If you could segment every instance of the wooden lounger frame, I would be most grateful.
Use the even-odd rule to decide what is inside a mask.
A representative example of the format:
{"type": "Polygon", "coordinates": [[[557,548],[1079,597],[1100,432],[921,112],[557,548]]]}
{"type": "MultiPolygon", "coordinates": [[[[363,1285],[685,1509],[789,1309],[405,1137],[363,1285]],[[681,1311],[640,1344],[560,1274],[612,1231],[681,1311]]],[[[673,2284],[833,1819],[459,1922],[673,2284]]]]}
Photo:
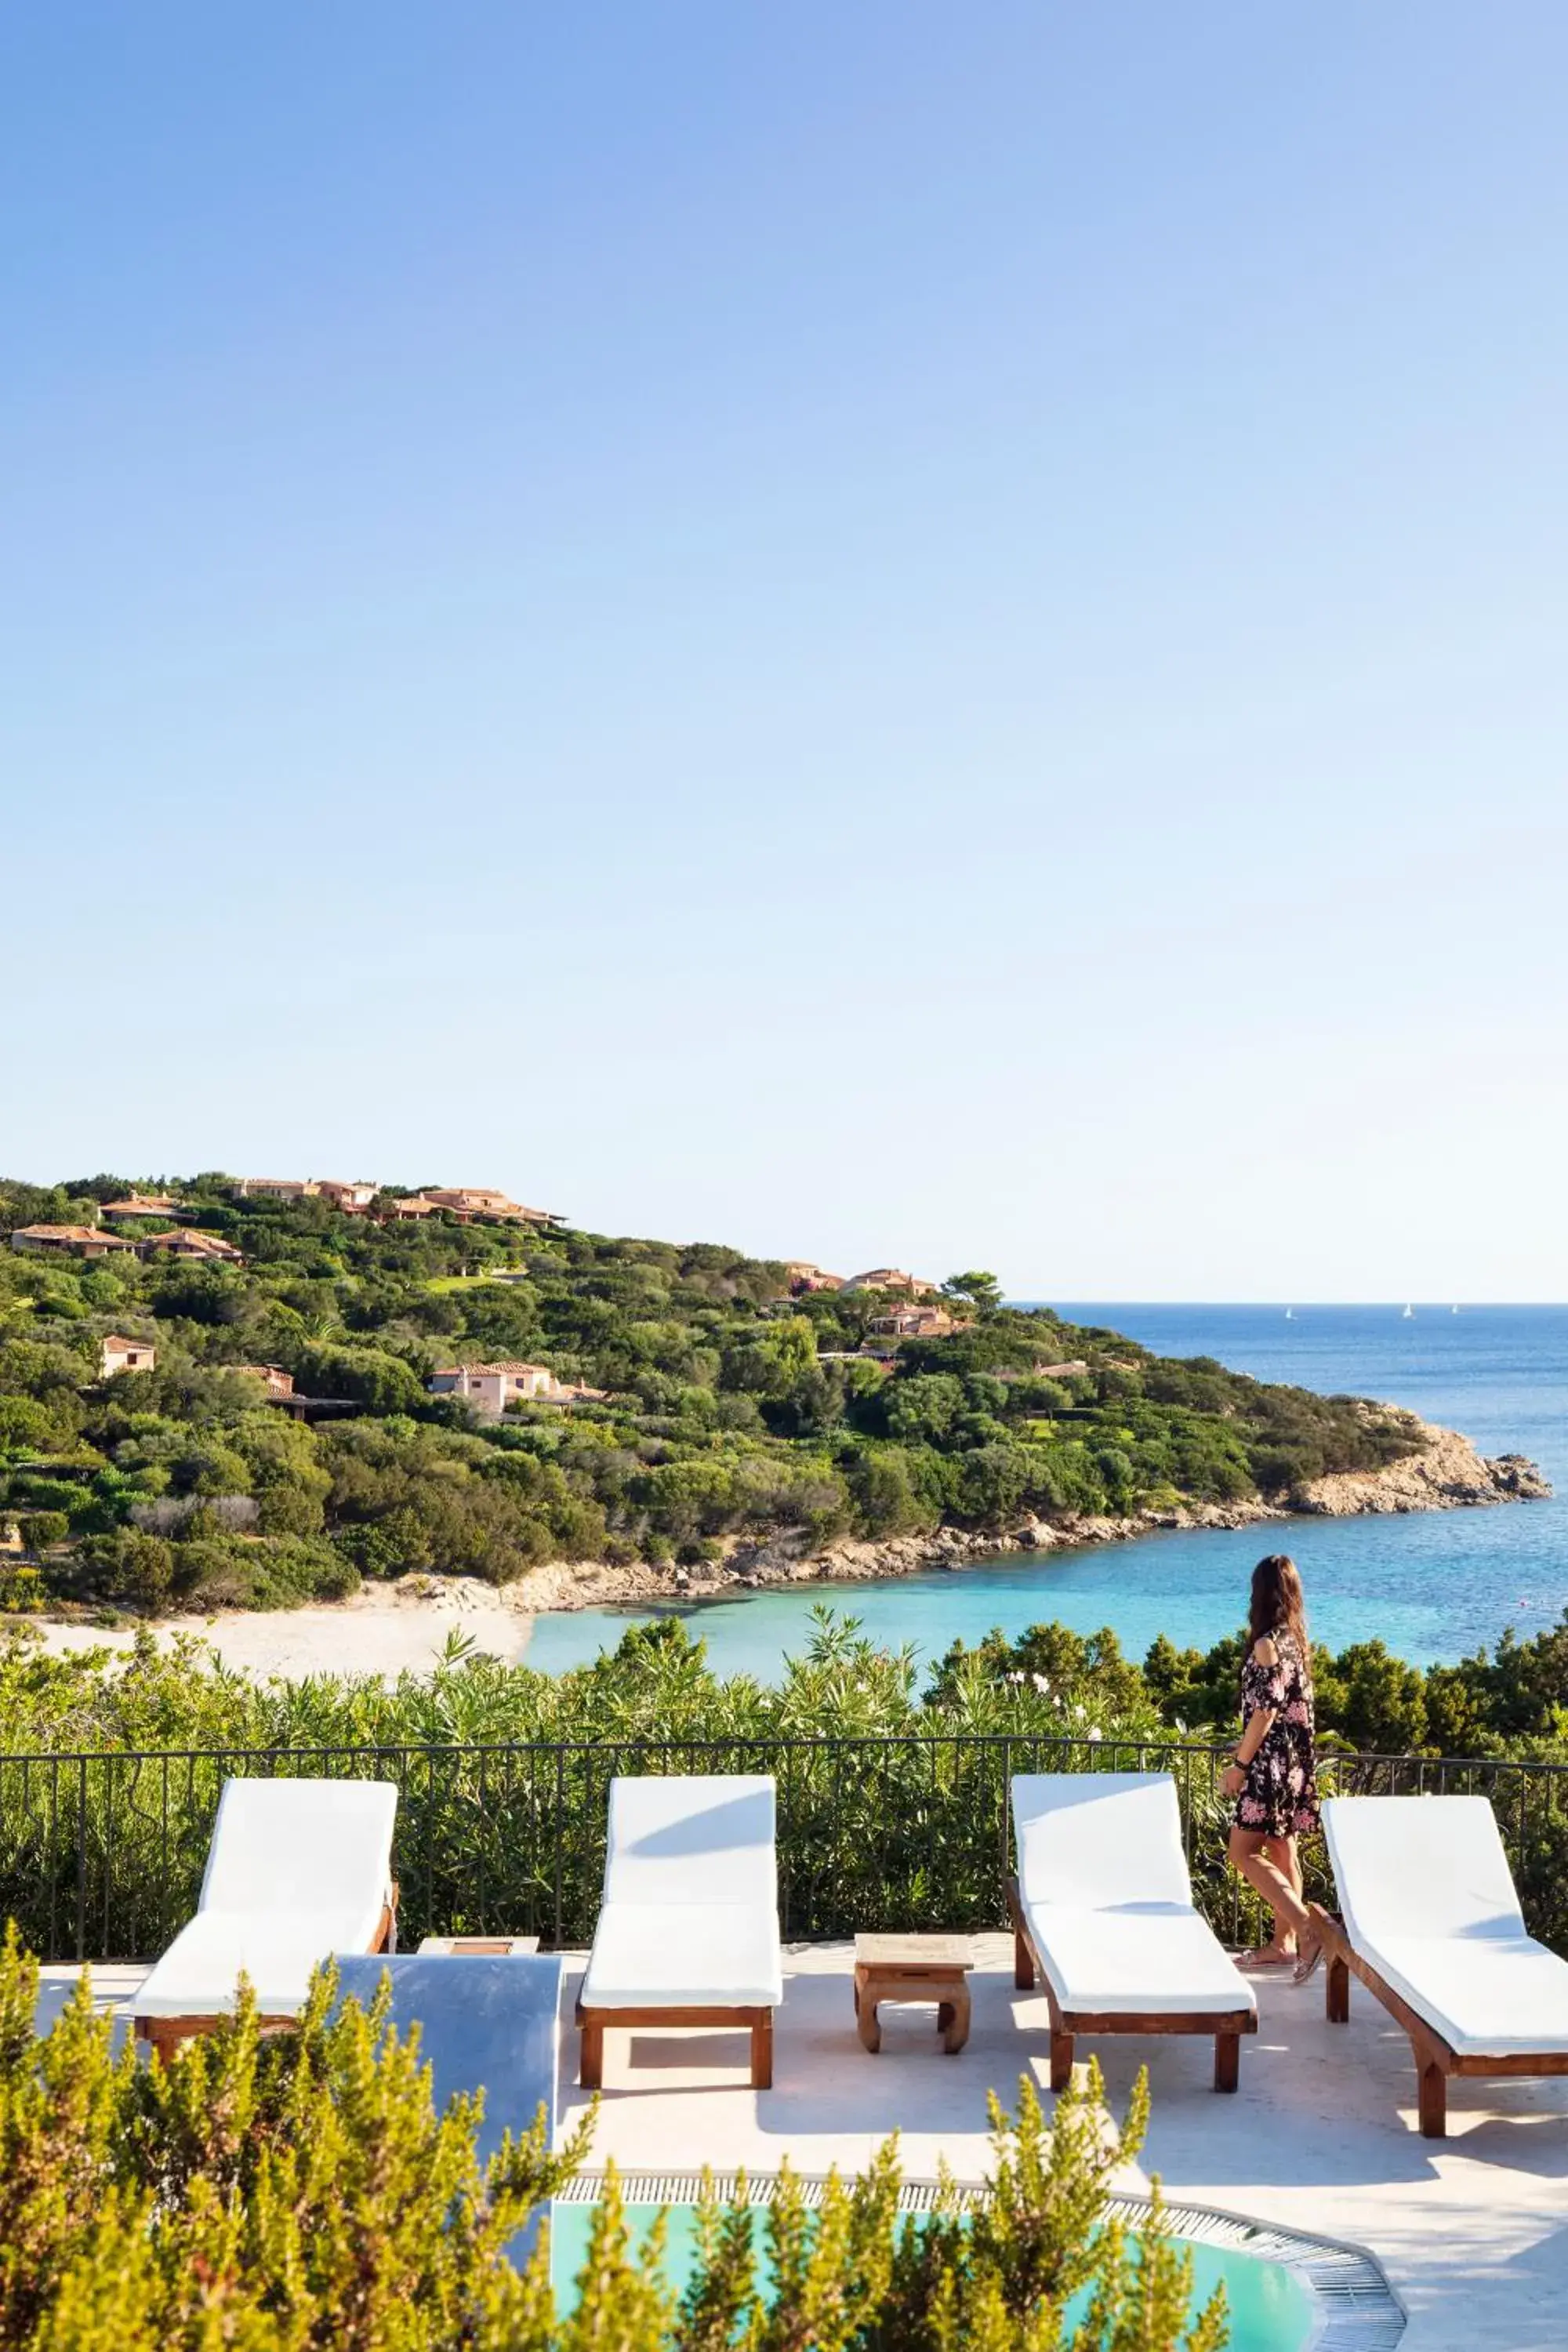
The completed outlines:
{"type": "MultiPolygon", "coordinates": [[[[212,2032],[233,2016],[231,2012],[137,2017],[134,2021],[134,2039],[147,2043],[153,2053],[165,2060],[185,2040],[212,2032]]],[[[395,1949],[399,1888],[394,1881],[390,1900],[384,1903],[374,1939],[367,1948],[372,1955],[395,1949]]],[[[262,2015],[258,2021],[263,2034],[293,2029],[299,2022],[296,2015],[262,2015]]]]}
{"type": "Polygon", "coordinates": [[[1007,1876],[1006,1890],[1015,1938],[1015,1985],[1019,1990],[1034,1989],[1037,1976],[1046,1992],[1051,2019],[1049,2079],[1053,2093],[1066,2089],[1073,2065],[1075,2034],[1213,2035],[1215,2039],[1214,2089],[1231,2094],[1238,2088],[1240,2036],[1257,2032],[1257,2015],[1251,2008],[1202,2011],[1096,2012],[1062,2011],[1029,1927],[1016,1876],[1007,1876]]]}
{"type": "Polygon", "coordinates": [[[1309,1907],[1323,1943],[1326,1969],[1326,2012],[1330,2023],[1347,2024],[1350,2015],[1350,1978],[1353,1974],[1373,1992],[1409,2037],[1417,2074],[1417,2102],[1420,2133],[1427,2138],[1446,2137],[1447,2078],[1525,2078],[1568,2075],[1568,2051],[1531,2053],[1460,2053],[1386,1981],[1370,1961],[1354,1950],[1341,1921],[1315,1903],[1309,1907]]]}
{"type": "Polygon", "coordinates": [[[608,2028],[648,2029],[711,2026],[748,2031],[751,2042],[751,2087],[770,2090],[773,2081],[773,2008],[766,2006],[687,2006],[584,2007],[580,1999],[575,2005],[575,2021],[581,2032],[580,2085],[587,2090],[602,2088],[604,2034],[608,2028]]]}

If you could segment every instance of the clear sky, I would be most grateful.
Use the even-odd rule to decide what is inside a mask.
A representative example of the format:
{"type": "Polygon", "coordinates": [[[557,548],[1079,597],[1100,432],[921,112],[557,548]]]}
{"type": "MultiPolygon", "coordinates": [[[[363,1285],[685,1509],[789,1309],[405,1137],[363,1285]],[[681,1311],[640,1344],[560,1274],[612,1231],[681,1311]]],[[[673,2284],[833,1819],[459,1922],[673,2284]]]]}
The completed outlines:
{"type": "Polygon", "coordinates": [[[411,5],[51,5],[0,15],[0,856],[5,975],[0,1168],[37,1177],[198,1169],[500,1184],[596,1229],[716,1239],[834,1265],[994,1266],[1015,1295],[1113,1297],[1568,1297],[1567,308],[1568,16],[1558,0],[942,4],[411,5]]]}

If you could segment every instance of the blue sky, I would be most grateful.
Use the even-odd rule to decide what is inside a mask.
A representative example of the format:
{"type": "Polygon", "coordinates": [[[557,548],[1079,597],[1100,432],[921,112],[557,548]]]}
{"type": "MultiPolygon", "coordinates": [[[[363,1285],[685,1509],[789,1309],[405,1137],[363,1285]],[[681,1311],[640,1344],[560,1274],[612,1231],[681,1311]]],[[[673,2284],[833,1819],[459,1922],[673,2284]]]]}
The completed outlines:
{"type": "Polygon", "coordinates": [[[200,1168],[501,1183],[599,1229],[716,1239],[836,1265],[994,1265],[1016,1294],[1137,1297],[1568,1297],[1564,590],[1568,17],[1555,5],[858,5],[229,9],[58,4],[0,19],[0,784],[7,976],[0,1167],[37,1175],[200,1168]]]}

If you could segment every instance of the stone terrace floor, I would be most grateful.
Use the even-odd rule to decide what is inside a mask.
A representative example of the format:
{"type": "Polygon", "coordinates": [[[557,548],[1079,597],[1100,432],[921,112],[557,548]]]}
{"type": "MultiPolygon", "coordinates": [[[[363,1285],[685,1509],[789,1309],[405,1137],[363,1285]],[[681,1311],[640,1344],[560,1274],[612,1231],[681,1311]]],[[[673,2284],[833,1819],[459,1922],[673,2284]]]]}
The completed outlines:
{"type": "MultiPolygon", "coordinates": [[[[1173,2201],[1196,2203],[1366,2248],[1377,2258],[1411,2317],[1401,2352],[1529,2352],[1568,2345],[1568,2080],[1450,2084],[1448,2139],[1425,2142],[1415,2128],[1415,2075],[1407,2041],[1358,1985],[1348,2028],[1325,2023],[1322,1972],[1304,1990],[1259,1972],[1260,2031],[1243,2043],[1239,2094],[1216,2096],[1209,2087],[1213,2044],[1205,2040],[1104,2041],[1078,2048],[1100,2055],[1111,2104],[1121,2111],[1140,2063],[1149,2064],[1154,2113],[1145,2160],[1173,2201]]],[[[848,1946],[798,1947],[786,1954],[784,2002],[776,2021],[774,2089],[757,2095],[747,2086],[745,2038],[711,2033],[609,2033],[594,2163],[612,2156],[624,2169],[774,2169],[786,2154],[798,2171],[853,2170],[895,2129],[907,2178],[931,2178],[942,2157],[962,2179],[981,2179],[987,2154],[985,2094],[992,2086],[1009,2104],[1026,2068],[1045,2095],[1047,2014],[1042,1995],[1014,1990],[1008,1937],[975,1937],[973,2035],[961,2055],[941,2055],[931,2009],[884,2010],[881,2054],[865,2053],[854,2033],[848,1946]]],[[[584,1956],[567,1956],[558,2116],[565,2128],[587,2104],[575,2084],[577,2037],[569,2021],[584,1956]]],[[[94,1989],[106,2006],[122,2005],[144,1971],[118,1966],[94,1971],[94,1989]]],[[[47,1969],[40,2023],[56,2013],[76,1970],[47,1969]]]]}

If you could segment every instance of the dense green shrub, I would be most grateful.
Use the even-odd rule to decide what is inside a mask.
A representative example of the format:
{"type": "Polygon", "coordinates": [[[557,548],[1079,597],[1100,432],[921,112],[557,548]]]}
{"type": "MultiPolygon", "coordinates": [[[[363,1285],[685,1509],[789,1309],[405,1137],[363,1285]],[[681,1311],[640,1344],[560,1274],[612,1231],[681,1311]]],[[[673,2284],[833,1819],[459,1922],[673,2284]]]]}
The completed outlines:
{"type": "Polygon", "coordinates": [[[23,1541],[30,1549],[39,1550],[65,1540],[70,1530],[70,1521],[68,1513],[53,1510],[24,1514],[19,1523],[23,1541]]]}
{"type": "MultiPolygon", "coordinates": [[[[460,1641],[434,1675],[262,1681],[215,1670],[197,1643],[162,1651],[145,1635],[129,1658],[46,1656],[24,1635],[0,1644],[0,1902],[50,1956],[142,1954],[159,1948],[194,1906],[222,1780],[228,1771],[392,1773],[402,1788],[397,1850],[408,1934],[505,1928],[572,1943],[591,1936],[601,1885],[608,1780],[621,1770],[772,1770],[779,1780],[781,1897],[787,1932],[811,1937],[882,1927],[975,1928],[1002,1926],[1008,1776],[1026,1769],[1169,1769],[1178,1783],[1197,1899],[1227,1937],[1249,1927],[1251,1903],[1226,1867],[1219,1775],[1234,1736],[1239,1638],[1202,1655],[1157,1642],[1141,1670],[1106,1631],[1087,1640],[1058,1625],[950,1651],[923,1688],[912,1657],[876,1652],[853,1624],[822,1612],[811,1644],[776,1689],[713,1678],[679,1621],[631,1628],[612,1657],[559,1677],[466,1654],[460,1641]]],[[[1320,1758],[1324,1790],[1474,1790],[1493,1798],[1532,1927],[1551,1941],[1568,1937],[1568,1788],[1538,1766],[1563,1760],[1568,1627],[1424,1679],[1451,1715],[1461,1693],[1481,1727],[1470,1764],[1456,1770],[1419,1756],[1363,1766],[1343,1727],[1326,1720],[1320,1758]],[[1514,1706],[1510,1664],[1539,1691],[1531,1728],[1503,1738],[1485,1710],[1514,1706]]],[[[1410,1671],[1368,1644],[1319,1665],[1330,1717],[1342,1696],[1361,1737],[1411,1697],[1410,1671]]],[[[1308,1842],[1310,1886],[1327,1891],[1321,1845],[1308,1842]]]]}
{"type": "Polygon", "coordinates": [[[950,2188],[921,2226],[898,2215],[899,2174],[890,2143],[856,2182],[832,2181],[813,2210],[785,2168],[767,2214],[763,2273],[743,2189],[728,2207],[704,2194],[694,2275],[678,2300],[649,2259],[633,2254],[612,2168],[571,2308],[556,2315],[546,2237],[520,2272],[507,2260],[507,2244],[582,2163],[592,2124],[552,2158],[544,2120],[481,2165],[475,2100],[459,2096],[437,2115],[416,2039],[390,2027],[385,1996],[332,2012],[331,1972],[320,1976],[297,2032],[261,2038],[253,2002],[165,2064],[112,2057],[113,2026],[83,1981],[45,2040],[32,2038],[38,1975],[10,1934],[0,1955],[0,2344],[28,2352],[1220,2352],[1226,2339],[1223,2291],[1194,2317],[1191,2257],[1168,2234],[1158,2205],[1135,2242],[1109,2211],[1113,2175],[1138,2157],[1148,2122],[1142,2079],[1120,2129],[1106,2116],[1097,2069],[1058,2098],[1049,2129],[1026,2076],[1016,2123],[993,2101],[992,2189],[971,2213],[950,2188]]]}
{"type": "Polygon", "coordinates": [[[79,1550],[79,1564],[89,1590],[101,1597],[157,1606],[167,1599],[174,1587],[175,1547],[166,1538],[132,1528],[125,1528],[106,1535],[89,1537],[79,1550]]]}

